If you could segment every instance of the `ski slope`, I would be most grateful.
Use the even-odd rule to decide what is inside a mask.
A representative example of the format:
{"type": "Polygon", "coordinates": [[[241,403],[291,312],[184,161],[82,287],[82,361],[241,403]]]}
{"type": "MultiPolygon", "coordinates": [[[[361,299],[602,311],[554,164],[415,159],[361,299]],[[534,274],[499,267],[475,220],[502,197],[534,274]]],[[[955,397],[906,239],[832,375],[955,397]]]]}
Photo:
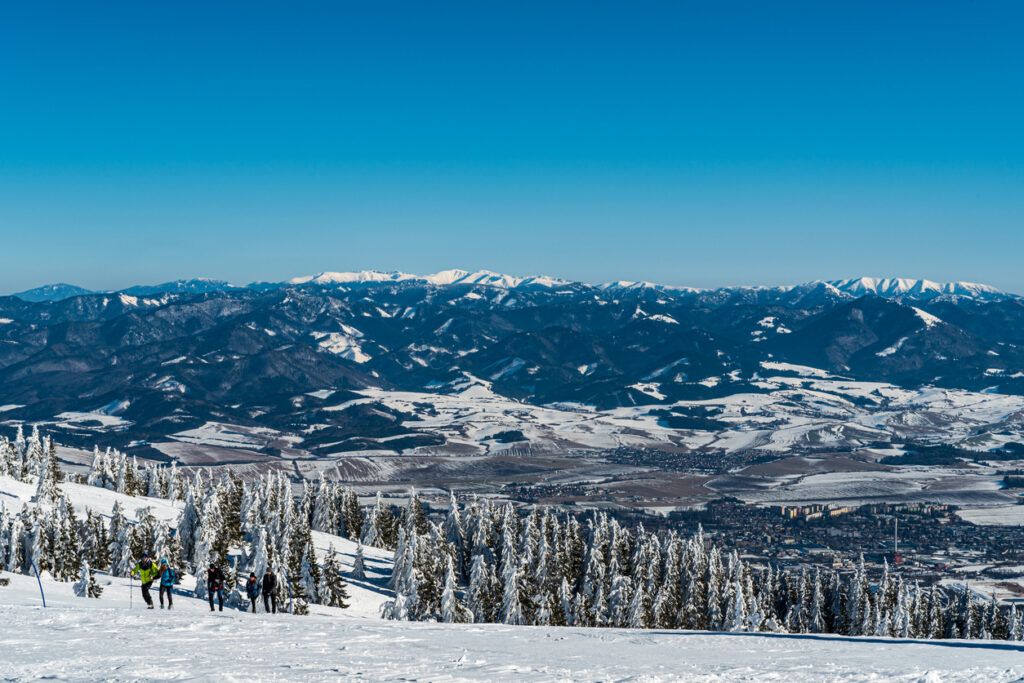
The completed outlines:
{"type": "Polygon", "coordinates": [[[211,614],[204,601],[178,596],[172,612],[142,609],[137,595],[132,610],[128,606],[128,586],[118,578],[98,600],[74,597],[70,584],[47,584],[48,607],[43,610],[34,578],[3,573],[12,583],[0,589],[0,668],[4,680],[208,680],[237,681],[273,680],[436,681],[787,681],[1015,681],[1024,677],[1024,645],[1003,642],[969,641],[918,642],[843,638],[485,625],[457,625],[392,622],[314,606],[311,616],[250,614],[234,610],[211,614]]]}
{"type": "MultiPolygon", "coordinates": [[[[14,681],[46,679],[79,681],[196,680],[514,681],[715,681],[766,680],[794,682],[829,680],[858,681],[1018,681],[1024,678],[1024,644],[1001,641],[903,641],[884,639],[571,628],[393,622],[379,619],[380,605],[391,596],[385,586],[392,567],[389,552],[365,547],[366,580],[349,579],[350,608],[342,610],[310,604],[310,616],[254,614],[226,606],[223,612],[211,613],[206,601],[192,597],[194,578],[187,575],[175,590],[173,611],[145,609],[137,583],[96,572],[104,594],[98,599],[76,597],[71,585],[42,576],[47,606],[43,608],[36,578],[0,571],[10,585],[0,587],[0,679],[14,681]]],[[[61,487],[80,511],[90,508],[106,514],[118,499],[132,518],[137,509],[150,504],[160,517],[173,518],[179,505],[156,499],[132,498],[94,487],[66,484],[61,487]]],[[[10,509],[20,509],[35,487],[0,476],[0,501],[10,509]]],[[[347,540],[314,531],[314,543],[319,552],[334,544],[347,575],[351,568],[355,546],[347,540]]]]}

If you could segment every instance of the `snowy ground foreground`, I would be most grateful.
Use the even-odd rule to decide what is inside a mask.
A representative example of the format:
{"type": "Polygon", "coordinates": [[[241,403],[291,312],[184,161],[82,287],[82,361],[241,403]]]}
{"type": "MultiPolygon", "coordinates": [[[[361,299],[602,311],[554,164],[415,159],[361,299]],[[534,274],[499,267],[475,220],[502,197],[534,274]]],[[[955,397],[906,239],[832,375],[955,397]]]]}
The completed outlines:
{"type": "Polygon", "coordinates": [[[177,596],[175,611],[142,610],[138,598],[129,611],[126,586],[116,579],[99,600],[74,597],[69,584],[47,584],[49,608],[43,610],[34,578],[4,573],[12,585],[0,588],[0,674],[4,680],[199,680],[252,681],[256,680],[485,681],[718,681],[765,680],[793,682],[831,680],[858,681],[1019,681],[1024,679],[1024,648],[1018,644],[957,641],[938,643],[819,637],[777,637],[736,634],[384,622],[325,609],[309,617],[255,615],[234,611],[211,614],[203,601],[177,596]]]}
{"type": "MultiPolygon", "coordinates": [[[[350,607],[346,611],[311,605],[312,616],[251,614],[228,608],[212,615],[206,602],[189,596],[195,579],[187,575],[176,592],[174,611],[144,610],[137,582],[132,593],[128,579],[96,574],[105,591],[99,600],[75,597],[70,583],[59,583],[43,575],[48,608],[42,609],[36,578],[2,572],[11,584],[0,588],[0,679],[16,681],[50,678],[56,680],[289,680],[448,681],[471,680],[504,681],[705,681],[766,680],[794,682],[828,680],[873,681],[1024,681],[1024,645],[999,642],[916,642],[869,639],[590,629],[428,624],[380,621],[379,605],[390,596],[384,585],[392,563],[389,552],[366,547],[367,581],[349,579],[350,607]]],[[[159,517],[173,518],[178,506],[153,499],[127,497],[99,488],[65,484],[61,486],[81,512],[88,506],[108,515],[115,499],[122,501],[130,518],[138,507],[153,505],[159,517]]],[[[0,476],[0,501],[17,511],[35,487],[0,476]]],[[[346,574],[350,570],[354,543],[314,531],[314,543],[320,552],[332,542],[339,551],[346,574]]]]}

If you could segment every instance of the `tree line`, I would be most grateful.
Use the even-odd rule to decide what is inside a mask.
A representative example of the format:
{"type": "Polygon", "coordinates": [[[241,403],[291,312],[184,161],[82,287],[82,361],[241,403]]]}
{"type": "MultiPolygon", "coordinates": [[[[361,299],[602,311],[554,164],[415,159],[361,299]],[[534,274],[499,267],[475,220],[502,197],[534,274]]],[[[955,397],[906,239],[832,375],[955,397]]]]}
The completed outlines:
{"type": "Polygon", "coordinates": [[[373,505],[363,506],[354,490],[323,478],[304,482],[299,493],[281,471],[245,483],[231,473],[209,478],[201,469],[189,478],[172,466],[139,467],[116,450],[96,451],[86,483],[133,495],[148,495],[182,503],[174,526],[155,517],[150,507],[141,507],[132,521],[116,503],[107,521],[91,509],[81,520],[59,485],[63,478],[52,441],[35,433],[26,440],[20,431],[14,442],[0,438],[0,473],[37,485],[34,499],[16,514],[0,508],[0,567],[29,574],[32,563],[61,582],[78,578],[81,594],[89,594],[94,568],[125,577],[143,550],[170,559],[197,576],[196,596],[206,597],[205,568],[212,563],[225,569],[231,589],[228,604],[245,605],[236,573],[250,569],[258,575],[269,565],[284,576],[281,589],[291,596],[297,615],[306,612],[309,603],[345,607],[347,598],[345,574],[332,546],[321,561],[314,552],[313,530],[351,539],[359,544],[349,577],[365,578],[363,544],[395,551],[390,585],[396,596],[383,606],[384,617],[399,620],[793,633],[825,633],[910,638],[1023,639],[1022,614],[960,587],[924,586],[908,582],[886,564],[880,579],[871,582],[862,557],[852,573],[817,568],[794,571],[754,564],[712,542],[700,529],[691,535],[649,533],[640,525],[630,530],[606,514],[558,514],[547,508],[518,509],[475,498],[461,506],[452,494],[447,513],[433,520],[414,491],[403,508],[392,507],[378,493],[373,505]]]}

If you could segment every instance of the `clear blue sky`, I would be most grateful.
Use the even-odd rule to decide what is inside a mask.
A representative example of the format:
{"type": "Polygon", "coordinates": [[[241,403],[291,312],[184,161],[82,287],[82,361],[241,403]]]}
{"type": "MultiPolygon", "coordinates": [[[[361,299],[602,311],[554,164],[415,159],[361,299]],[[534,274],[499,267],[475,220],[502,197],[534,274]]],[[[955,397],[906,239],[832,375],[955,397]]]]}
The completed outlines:
{"type": "Polygon", "coordinates": [[[618,2],[432,2],[58,3],[42,1],[5,4],[0,26],[0,293],[61,280],[100,289],[203,275],[236,281],[273,280],[325,270],[396,269],[422,273],[455,266],[591,280],[640,279],[701,286],[784,283],[862,275],[974,280],[1024,293],[1024,4],[1017,2],[618,2]]]}

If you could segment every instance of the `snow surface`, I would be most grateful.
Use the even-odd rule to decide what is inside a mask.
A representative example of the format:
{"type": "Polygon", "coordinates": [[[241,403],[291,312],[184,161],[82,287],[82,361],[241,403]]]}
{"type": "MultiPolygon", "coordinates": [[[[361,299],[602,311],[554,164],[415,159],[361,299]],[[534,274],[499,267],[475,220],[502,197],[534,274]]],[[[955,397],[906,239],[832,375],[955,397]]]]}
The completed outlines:
{"type": "Polygon", "coordinates": [[[998,507],[958,510],[957,515],[963,519],[974,524],[983,525],[1024,526],[1024,505],[1011,505],[998,507]]]}
{"type": "Polygon", "coordinates": [[[251,614],[230,609],[212,615],[203,601],[178,595],[174,611],[142,610],[138,594],[129,610],[127,585],[117,578],[100,599],[76,598],[69,584],[46,583],[48,608],[42,609],[34,578],[4,573],[12,585],[0,588],[0,669],[5,680],[197,680],[520,681],[790,681],[1015,681],[1024,676],[1024,645],[986,641],[897,641],[881,639],[568,628],[387,622],[320,607],[310,616],[251,614]]]}

